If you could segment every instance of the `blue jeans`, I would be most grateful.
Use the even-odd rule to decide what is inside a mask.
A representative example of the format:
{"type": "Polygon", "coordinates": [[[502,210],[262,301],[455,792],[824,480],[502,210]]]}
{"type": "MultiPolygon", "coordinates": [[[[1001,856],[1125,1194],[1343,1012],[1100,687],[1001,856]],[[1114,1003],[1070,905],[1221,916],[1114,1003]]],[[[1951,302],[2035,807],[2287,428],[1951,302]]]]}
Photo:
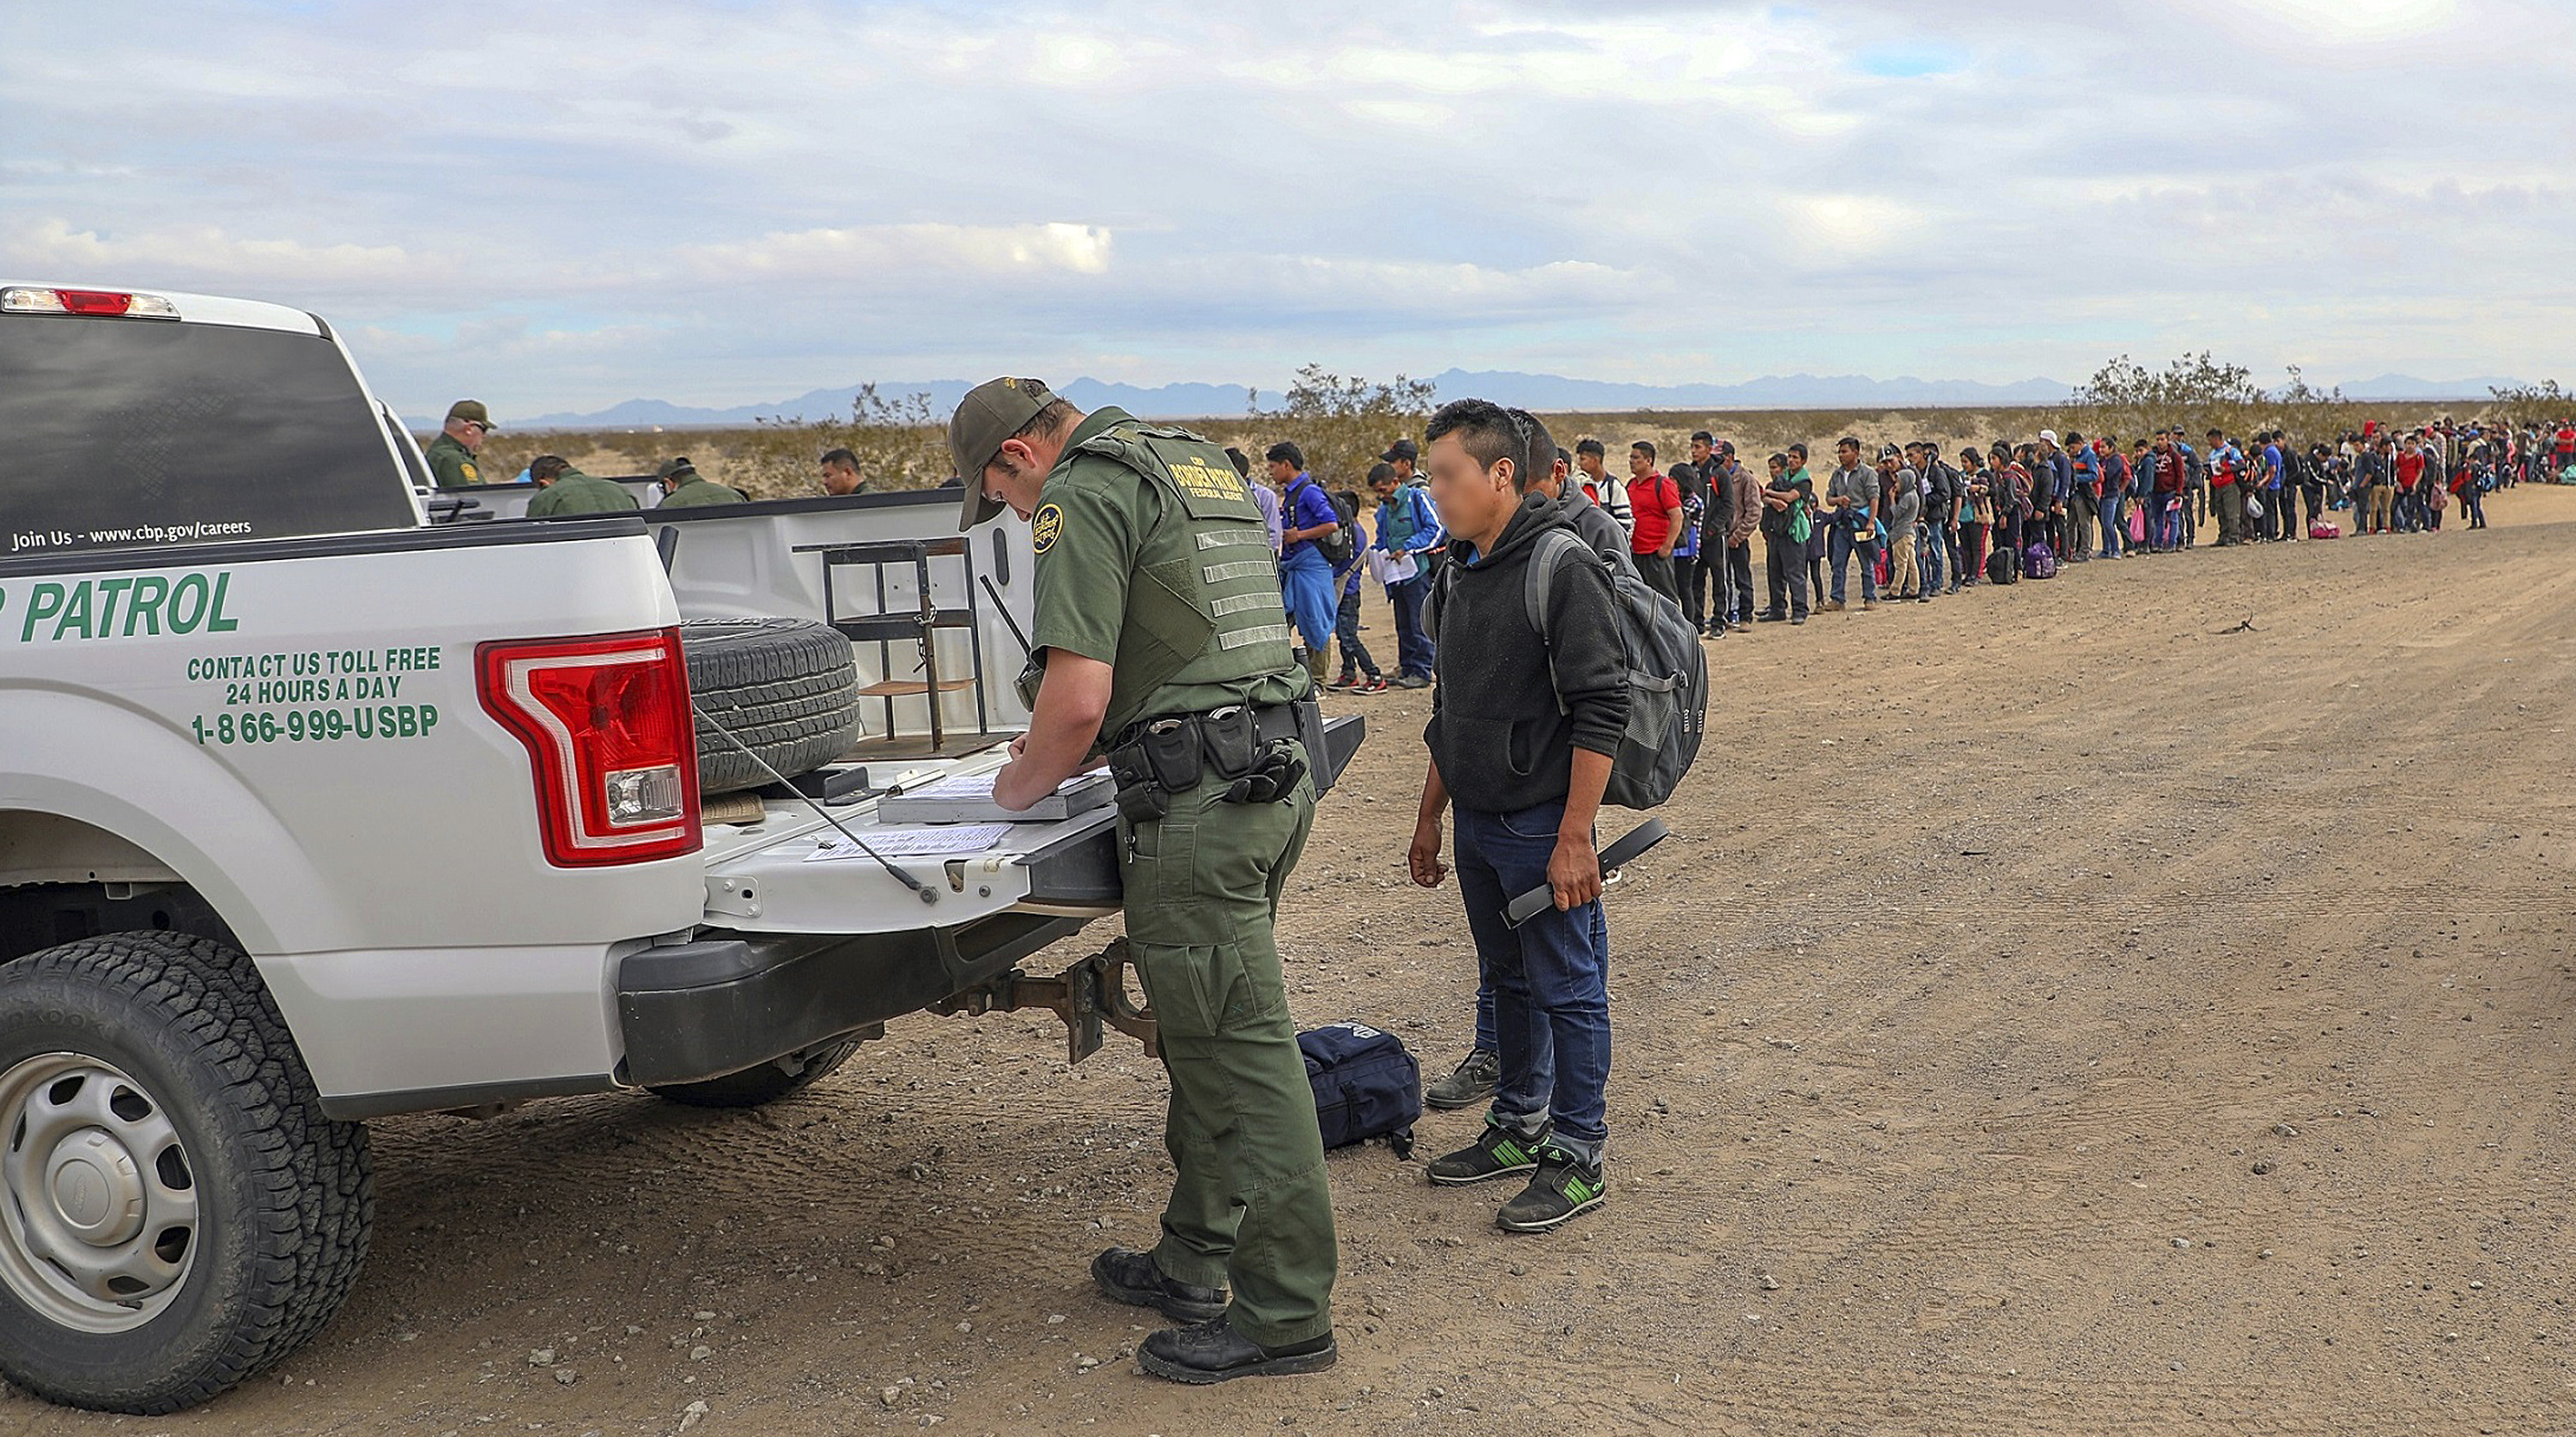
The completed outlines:
{"type": "Polygon", "coordinates": [[[1429,586],[1428,579],[1419,576],[1386,587],[1393,613],[1397,636],[1397,664],[1399,676],[1432,677],[1435,646],[1423,630],[1422,617],[1429,586]]]}
{"type": "Polygon", "coordinates": [[[1849,562],[1856,552],[1860,557],[1860,569],[1864,601],[1874,601],[1876,596],[1875,574],[1876,544],[1874,537],[1855,543],[1855,531],[1838,522],[1830,529],[1828,543],[1832,571],[1831,600],[1838,603],[1845,602],[1849,562]]]}
{"type": "Polygon", "coordinates": [[[1381,676],[1377,665],[1359,636],[1360,622],[1360,595],[1356,588],[1346,588],[1342,593],[1337,614],[1336,636],[1341,649],[1341,672],[1345,674],[1362,673],[1373,679],[1381,676]]]}
{"type": "Polygon", "coordinates": [[[1515,812],[1489,813],[1461,807],[1454,810],[1456,869],[1468,923],[1477,947],[1481,972],[1494,991],[1494,1034],[1502,1072],[1491,1112],[1501,1124],[1527,1132],[1544,1112],[1553,1119],[1556,1137],[1583,1156],[1597,1159],[1606,1135],[1605,1095],[1610,1056],[1610,1027],[1607,1012],[1607,926],[1598,900],[1564,913],[1550,907],[1515,930],[1504,914],[1510,898],[1547,882],[1546,867],[1555,848],[1564,802],[1557,800],[1515,812]]]}
{"type": "Polygon", "coordinates": [[[1932,526],[1920,526],[1917,531],[1916,548],[1920,576],[1919,587],[1921,593],[1928,598],[1943,588],[1945,558],[1942,547],[1943,531],[1932,526]]]}
{"type": "Polygon", "coordinates": [[[1281,562],[1280,575],[1284,605],[1292,623],[1303,639],[1305,651],[1312,656],[1324,656],[1333,633],[1338,606],[1332,572],[1322,555],[1309,544],[1281,562]]]}
{"type": "Polygon", "coordinates": [[[2124,495],[2105,495],[2101,517],[2102,540],[2101,557],[2119,557],[2125,538],[2123,523],[2126,499],[2124,495]]]}

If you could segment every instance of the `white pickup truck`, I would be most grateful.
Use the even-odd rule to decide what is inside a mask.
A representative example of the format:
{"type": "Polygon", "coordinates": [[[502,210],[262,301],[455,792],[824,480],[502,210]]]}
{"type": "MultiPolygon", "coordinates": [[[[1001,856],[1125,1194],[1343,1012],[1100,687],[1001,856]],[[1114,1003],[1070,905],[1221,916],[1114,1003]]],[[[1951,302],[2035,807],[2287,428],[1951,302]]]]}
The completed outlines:
{"type": "MultiPolygon", "coordinates": [[[[308,312],[236,299],[14,284],[0,294],[0,796],[0,1376],[67,1405],[152,1414],[199,1402],[290,1354],[333,1315],[360,1271],[373,1219],[366,1119],[623,1089],[712,1106],[761,1103],[816,1080],[897,1015],[1047,1005],[1065,1016],[1077,1057],[1099,1044],[1101,1023],[1151,1035],[1126,994],[1117,946],[1041,979],[1016,964],[1120,904],[1111,809],[1023,825],[961,850],[869,862],[852,840],[893,835],[854,770],[830,767],[708,818],[699,775],[748,761],[712,734],[780,719],[792,748],[878,701],[897,717],[903,611],[934,628],[963,601],[959,574],[906,588],[904,564],[877,565],[858,618],[820,580],[824,556],[882,558],[870,545],[954,538],[955,491],[703,509],[659,545],[644,516],[430,524],[417,446],[367,388],[332,328],[308,312]],[[757,615],[839,621],[828,664],[772,669],[782,643],[812,651],[815,626],[757,615]]],[[[990,773],[1016,700],[954,679],[909,683],[914,716],[934,707],[975,736],[878,764],[877,783],[990,773]]],[[[994,599],[960,632],[936,632],[954,675],[1026,611],[1026,528],[995,539],[973,586],[994,599]]],[[[1329,775],[1360,737],[1346,721],[1321,761],[1329,775]]]]}

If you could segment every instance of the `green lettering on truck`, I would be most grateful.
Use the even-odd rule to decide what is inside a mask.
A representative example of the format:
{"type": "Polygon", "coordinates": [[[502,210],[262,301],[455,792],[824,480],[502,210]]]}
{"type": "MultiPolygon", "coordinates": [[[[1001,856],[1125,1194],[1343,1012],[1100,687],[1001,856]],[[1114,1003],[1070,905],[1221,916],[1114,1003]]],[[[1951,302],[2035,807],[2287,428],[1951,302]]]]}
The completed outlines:
{"type": "Polygon", "coordinates": [[[65,595],[62,585],[51,583],[38,583],[32,591],[25,621],[22,627],[21,643],[31,642],[35,626],[43,620],[57,615],[62,609],[65,595]]]}

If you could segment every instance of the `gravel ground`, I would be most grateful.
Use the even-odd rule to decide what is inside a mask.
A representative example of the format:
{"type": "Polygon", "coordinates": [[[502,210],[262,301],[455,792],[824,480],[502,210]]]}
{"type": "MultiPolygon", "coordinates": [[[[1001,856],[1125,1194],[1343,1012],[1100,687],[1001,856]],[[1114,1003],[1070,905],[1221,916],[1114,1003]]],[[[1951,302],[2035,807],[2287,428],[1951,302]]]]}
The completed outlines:
{"type": "MultiPolygon", "coordinates": [[[[88,1417],[0,1394],[0,1433],[830,1434],[938,1426],[957,1432],[2339,1433],[2576,1430],[2568,1181],[2576,806],[2561,790],[2576,675],[2576,491],[2499,496],[2496,529],[2095,563],[2057,581],[1771,627],[1712,645],[1713,738],[1668,816],[1677,834],[1614,890],[1613,1201],[1552,1237],[1509,1237],[1490,1225],[1500,1191],[1435,1191],[1381,1146],[1336,1153],[1342,1364],[1323,1376],[1182,1390],[1135,1371],[1143,1314],[1087,1292],[1084,1264],[1106,1242],[1149,1242],[1164,1181],[1160,1070],[1121,1039],[1074,1069],[1048,1016],[906,1020],[813,1092],[752,1114],[699,1113],[629,1096],[539,1103],[487,1122],[425,1116],[378,1125],[379,1222],[370,1273],[338,1320],[284,1369],[197,1412],[153,1420],[88,1417]]],[[[1334,699],[1372,716],[1372,741],[1323,814],[1281,921],[1301,1022],[1362,1017],[1404,1034],[1440,1072],[1465,1044],[1474,968],[1453,893],[1404,883],[1423,695],[1334,699]]],[[[1427,1151],[1469,1136],[1473,1114],[1427,1119],[1427,1151]]]]}

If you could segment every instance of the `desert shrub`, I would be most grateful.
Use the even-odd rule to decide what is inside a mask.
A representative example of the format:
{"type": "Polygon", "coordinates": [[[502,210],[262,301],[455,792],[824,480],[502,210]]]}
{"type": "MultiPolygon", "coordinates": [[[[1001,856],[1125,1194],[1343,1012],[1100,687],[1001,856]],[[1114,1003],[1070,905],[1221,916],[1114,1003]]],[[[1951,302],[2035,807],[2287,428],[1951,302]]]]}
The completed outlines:
{"type": "Polygon", "coordinates": [[[1385,383],[1330,373],[1314,363],[1299,369],[1297,379],[1275,409],[1262,408],[1257,390],[1250,395],[1249,412],[1237,432],[1212,436],[1241,446],[1254,462],[1257,475],[1263,450],[1282,439],[1297,444],[1317,480],[1329,488],[1358,487],[1383,451],[1398,437],[1419,437],[1435,404],[1434,384],[1400,375],[1385,383]]]}

